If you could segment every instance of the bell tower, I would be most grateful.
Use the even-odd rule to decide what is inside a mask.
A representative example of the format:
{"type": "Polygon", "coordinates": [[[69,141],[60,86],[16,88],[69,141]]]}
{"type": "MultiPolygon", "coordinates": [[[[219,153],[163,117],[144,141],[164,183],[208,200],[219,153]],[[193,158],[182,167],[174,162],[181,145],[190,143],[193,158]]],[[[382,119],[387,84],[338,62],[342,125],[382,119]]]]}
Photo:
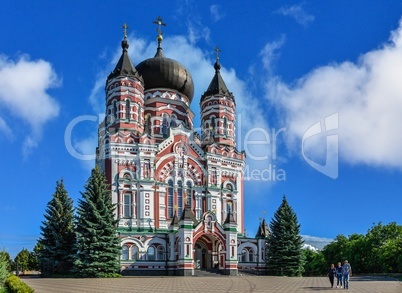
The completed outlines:
{"type": "Polygon", "coordinates": [[[236,115],[235,110],[236,105],[233,94],[228,90],[224,81],[221,76],[220,72],[221,66],[219,60],[219,54],[220,50],[217,46],[215,49],[216,53],[216,61],[214,65],[215,70],[215,74],[208,88],[202,96],[200,104],[201,111],[202,133],[202,145],[205,146],[215,143],[219,145],[224,145],[232,147],[236,147],[235,136],[235,119],[236,115]]]}
{"type": "Polygon", "coordinates": [[[128,51],[129,45],[127,39],[127,31],[128,27],[125,23],[123,26],[124,34],[124,38],[121,44],[122,48],[122,54],[114,70],[109,75],[106,82],[106,118],[105,125],[108,129],[110,134],[115,133],[120,130],[129,130],[135,136],[139,136],[143,134],[144,130],[144,90],[143,81],[133,65],[128,55],[128,51]]]}

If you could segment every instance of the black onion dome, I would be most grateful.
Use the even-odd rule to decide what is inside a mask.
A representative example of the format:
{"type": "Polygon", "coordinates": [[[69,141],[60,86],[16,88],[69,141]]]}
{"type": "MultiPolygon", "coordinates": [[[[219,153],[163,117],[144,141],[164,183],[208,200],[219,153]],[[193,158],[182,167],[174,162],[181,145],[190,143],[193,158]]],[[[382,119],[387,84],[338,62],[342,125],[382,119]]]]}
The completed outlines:
{"type": "Polygon", "coordinates": [[[143,61],[136,66],[136,69],[144,81],[144,86],[145,90],[160,88],[174,89],[187,96],[191,103],[194,93],[194,85],[192,77],[189,71],[181,64],[177,61],[169,58],[165,58],[162,51],[162,48],[158,47],[156,55],[152,58],[147,59],[143,61]]]}

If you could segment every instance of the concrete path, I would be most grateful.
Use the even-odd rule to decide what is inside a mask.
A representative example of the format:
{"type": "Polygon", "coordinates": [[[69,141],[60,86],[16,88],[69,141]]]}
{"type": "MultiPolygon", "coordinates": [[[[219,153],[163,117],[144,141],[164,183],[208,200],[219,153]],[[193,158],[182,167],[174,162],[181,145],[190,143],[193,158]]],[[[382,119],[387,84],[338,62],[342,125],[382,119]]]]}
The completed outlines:
{"type": "MultiPolygon", "coordinates": [[[[249,276],[230,277],[224,276],[218,276],[216,277],[128,277],[108,279],[61,279],[23,278],[23,281],[33,288],[36,293],[73,293],[84,292],[88,293],[137,292],[156,292],[160,293],[169,292],[274,292],[282,292],[286,293],[295,292],[316,292],[320,291],[345,292],[347,291],[342,289],[330,288],[328,279],[325,277],[305,277],[301,278],[293,277],[249,276]]],[[[382,293],[395,293],[402,292],[402,284],[394,279],[385,277],[352,277],[350,281],[350,287],[348,292],[358,292],[367,293],[371,292],[382,293]]]]}

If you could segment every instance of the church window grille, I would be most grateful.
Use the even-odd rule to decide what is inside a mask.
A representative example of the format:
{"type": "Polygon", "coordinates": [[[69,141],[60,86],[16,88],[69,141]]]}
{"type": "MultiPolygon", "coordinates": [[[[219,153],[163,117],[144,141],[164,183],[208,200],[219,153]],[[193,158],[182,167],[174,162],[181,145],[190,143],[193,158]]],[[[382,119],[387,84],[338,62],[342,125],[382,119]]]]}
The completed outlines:
{"type": "Polygon", "coordinates": [[[126,110],[125,108],[126,112],[126,119],[129,120],[130,120],[131,116],[130,118],[131,107],[130,104],[130,100],[127,99],[126,102],[126,110]]]}
{"type": "Polygon", "coordinates": [[[168,126],[169,128],[168,118],[166,114],[163,115],[162,126],[162,133],[164,138],[166,138],[168,135],[168,126]]]}
{"type": "Polygon", "coordinates": [[[216,168],[212,168],[211,170],[210,183],[212,185],[217,185],[217,173],[216,168]]]}
{"type": "Polygon", "coordinates": [[[241,253],[241,262],[247,262],[247,250],[245,249],[243,249],[241,253]]]}
{"type": "Polygon", "coordinates": [[[174,181],[170,180],[168,182],[168,214],[168,218],[173,218],[173,197],[174,191],[173,186],[173,182],[174,181]]]}
{"type": "Polygon", "coordinates": [[[125,194],[124,197],[124,210],[123,208],[124,213],[125,214],[123,214],[125,218],[130,218],[132,214],[131,213],[131,194],[125,194]]]}
{"type": "Polygon", "coordinates": [[[122,248],[121,253],[121,259],[124,260],[128,260],[129,258],[129,249],[125,244],[122,248]]]}
{"type": "Polygon", "coordinates": [[[118,117],[118,114],[117,103],[118,102],[114,101],[113,106],[113,114],[115,119],[119,118],[118,117]]]}
{"type": "Polygon", "coordinates": [[[254,262],[254,253],[253,249],[249,249],[248,254],[248,261],[250,262],[254,262]]]}
{"type": "Polygon", "coordinates": [[[139,104],[138,103],[137,110],[137,120],[140,124],[141,120],[140,121],[141,114],[141,108],[139,104]]]}
{"type": "Polygon", "coordinates": [[[215,121],[215,117],[211,117],[210,132],[211,136],[214,137],[215,137],[215,125],[216,127],[215,121]]]}
{"type": "Polygon", "coordinates": [[[224,135],[227,136],[228,134],[228,124],[227,119],[225,116],[223,119],[223,127],[224,135]]]}
{"type": "Polygon", "coordinates": [[[145,131],[147,134],[151,134],[152,125],[151,122],[151,116],[148,114],[145,121],[145,131]]]}
{"type": "Polygon", "coordinates": [[[177,117],[174,115],[172,115],[170,121],[170,127],[176,127],[177,125],[177,117]]]}
{"type": "Polygon", "coordinates": [[[147,260],[155,260],[155,248],[152,246],[148,248],[147,253],[147,260]]]}
{"type": "Polygon", "coordinates": [[[183,207],[183,186],[182,181],[178,181],[178,187],[177,191],[178,199],[177,197],[178,203],[178,215],[180,219],[182,213],[183,207]]]}
{"type": "Polygon", "coordinates": [[[164,260],[165,258],[164,254],[165,255],[164,247],[160,245],[159,247],[158,245],[157,252],[157,260],[164,260]]]}
{"type": "Polygon", "coordinates": [[[131,248],[131,260],[135,260],[134,261],[138,259],[138,251],[139,251],[137,246],[136,245],[132,245],[131,248]]]}

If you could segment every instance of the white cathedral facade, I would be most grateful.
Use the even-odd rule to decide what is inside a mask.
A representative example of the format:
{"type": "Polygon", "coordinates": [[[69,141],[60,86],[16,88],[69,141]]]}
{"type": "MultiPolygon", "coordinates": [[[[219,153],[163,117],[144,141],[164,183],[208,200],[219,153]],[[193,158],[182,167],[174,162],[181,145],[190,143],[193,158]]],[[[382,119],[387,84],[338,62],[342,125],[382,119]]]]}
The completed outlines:
{"type": "MultiPolygon", "coordinates": [[[[113,202],[116,206],[117,232],[121,240],[121,251],[120,268],[124,275],[194,275],[199,270],[213,269],[228,275],[237,275],[239,269],[251,269],[256,271],[265,270],[265,246],[268,229],[265,221],[261,222],[255,239],[246,237],[244,226],[244,183],[245,153],[237,149],[235,136],[236,110],[235,97],[227,88],[220,72],[220,65],[218,55],[214,67],[215,73],[211,70],[212,81],[200,99],[202,133],[198,134],[194,129],[193,122],[194,114],[190,108],[194,92],[194,85],[190,72],[177,61],[164,56],[162,48],[162,34],[159,28],[158,43],[155,56],[145,60],[134,66],[128,54],[128,44],[126,31],[122,43],[122,54],[115,68],[106,79],[106,118],[99,126],[96,163],[105,174],[111,189],[113,202]]],[[[156,23],[161,25],[163,21],[159,17],[156,23]]]]}

